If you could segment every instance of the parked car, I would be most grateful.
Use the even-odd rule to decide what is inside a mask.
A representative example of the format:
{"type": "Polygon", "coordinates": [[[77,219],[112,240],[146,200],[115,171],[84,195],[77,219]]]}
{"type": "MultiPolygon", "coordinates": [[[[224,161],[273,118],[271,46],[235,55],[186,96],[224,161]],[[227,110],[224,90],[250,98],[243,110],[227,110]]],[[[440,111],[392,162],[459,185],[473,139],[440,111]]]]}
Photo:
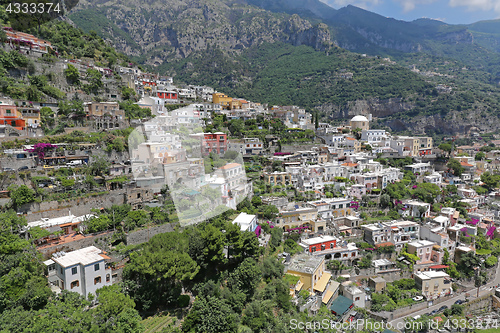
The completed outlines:
{"type": "Polygon", "coordinates": [[[449,308],[448,307],[448,306],[445,305],[445,306],[440,307],[438,311],[439,312],[441,312],[449,308]]]}
{"type": "Polygon", "coordinates": [[[457,300],[454,304],[456,304],[460,305],[466,302],[463,300],[459,300],[461,299],[457,300]]]}
{"type": "Polygon", "coordinates": [[[422,301],[423,300],[423,296],[415,296],[414,298],[413,296],[413,301],[417,301],[415,302],[422,301]]]}
{"type": "Polygon", "coordinates": [[[18,168],[18,171],[27,170],[30,168],[27,166],[22,166],[18,168]]]}
{"type": "Polygon", "coordinates": [[[434,310],[432,311],[431,311],[430,315],[433,315],[437,313],[438,311],[439,310],[434,310]]]}
{"type": "Polygon", "coordinates": [[[3,170],[4,172],[11,171],[15,171],[13,169],[8,167],[4,167],[3,170]]]}
{"type": "Polygon", "coordinates": [[[53,169],[54,167],[55,166],[47,165],[43,165],[43,169],[53,169]]]}

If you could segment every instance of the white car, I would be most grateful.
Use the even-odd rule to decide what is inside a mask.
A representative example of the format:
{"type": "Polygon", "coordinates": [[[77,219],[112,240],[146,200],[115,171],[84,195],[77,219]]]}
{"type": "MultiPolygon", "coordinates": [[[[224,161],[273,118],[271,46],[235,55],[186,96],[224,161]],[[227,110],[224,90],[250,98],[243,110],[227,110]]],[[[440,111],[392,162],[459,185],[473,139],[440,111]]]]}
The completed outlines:
{"type": "Polygon", "coordinates": [[[412,298],[414,301],[419,302],[417,301],[422,301],[423,300],[423,296],[416,296],[412,298]]]}

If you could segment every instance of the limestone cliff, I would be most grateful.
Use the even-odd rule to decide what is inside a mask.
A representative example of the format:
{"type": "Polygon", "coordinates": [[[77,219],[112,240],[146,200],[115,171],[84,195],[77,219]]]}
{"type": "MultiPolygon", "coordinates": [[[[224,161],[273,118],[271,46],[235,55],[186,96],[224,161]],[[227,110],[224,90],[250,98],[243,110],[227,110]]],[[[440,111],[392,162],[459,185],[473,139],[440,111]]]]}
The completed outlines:
{"type": "Polygon", "coordinates": [[[91,19],[96,10],[110,21],[104,33],[118,49],[130,55],[146,57],[144,63],[157,66],[170,59],[186,58],[194,52],[201,51],[211,47],[217,48],[228,54],[238,54],[244,49],[266,42],[285,42],[294,45],[307,45],[319,50],[326,50],[333,46],[328,26],[321,23],[315,25],[297,15],[272,13],[262,9],[230,0],[182,0],[174,1],[166,0],[147,3],[130,0],[118,0],[97,4],[83,1],[71,17],[76,23],[82,23],[82,20],[91,19]],[[125,32],[130,39],[124,38],[121,32],[125,32]],[[138,47],[134,48],[134,42],[138,47]]]}

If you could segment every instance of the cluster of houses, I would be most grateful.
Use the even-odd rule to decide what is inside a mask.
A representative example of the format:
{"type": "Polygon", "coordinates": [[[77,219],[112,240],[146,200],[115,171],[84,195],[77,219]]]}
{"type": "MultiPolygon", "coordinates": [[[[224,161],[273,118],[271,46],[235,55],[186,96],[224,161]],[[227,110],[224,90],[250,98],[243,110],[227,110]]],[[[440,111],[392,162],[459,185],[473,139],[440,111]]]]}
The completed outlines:
{"type": "MultiPolygon", "coordinates": [[[[401,269],[401,265],[411,266],[406,254],[418,259],[411,265],[417,288],[427,300],[451,295],[451,278],[444,271],[443,258],[446,252],[457,262],[464,253],[475,251],[475,244],[461,243],[462,235],[492,234],[498,227],[494,222],[500,211],[484,210],[481,205],[495,197],[480,195],[470,186],[480,172],[500,170],[500,153],[494,151],[486,153],[491,162],[476,161],[473,155],[480,147],[457,147],[470,156],[455,156],[465,170],[459,177],[434,167],[433,160],[440,151],[434,147],[431,137],[394,136],[382,129],[370,129],[371,115],[355,115],[346,126],[336,127],[325,123],[314,124],[311,114],[296,106],[271,106],[231,97],[205,86],[174,86],[172,78],[144,72],[134,67],[119,66],[117,70],[123,81],[141,97],[137,105],[151,110],[154,118],[140,121],[129,141],[130,165],[117,163],[110,166],[110,174],[116,176],[132,174],[134,184],[126,188],[124,201],[136,209],[153,200],[165,185],[169,187],[181,223],[196,223],[224,209],[236,209],[237,204],[253,194],[253,184],[246,179],[244,158],[260,155],[281,166],[281,171],[264,170],[260,178],[270,187],[297,191],[307,199],[300,202],[293,202],[290,196],[262,196],[262,203],[276,206],[279,212],[273,221],[259,221],[256,215],[241,213],[233,221],[241,230],[255,233],[263,247],[269,239],[261,233],[260,223],[267,223],[288,233],[301,233],[298,245],[302,250],[294,256],[284,254],[285,274],[293,277],[289,292],[294,296],[306,290],[310,296],[302,307],[313,311],[324,303],[340,321],[355,316],[354,307],[365,307],[370,300],[368,292],[381,292],[401,269]],[[415,199],[405,200],[398,205],[401,219],[367,224],[358,212],[359,202],[368,196],[374,198],[390,184],[401,181],[405,171],[410,171],[418,180],[440,186],[455,185],[471,221],[465,221],[456,208],[443,207],[439,213],[431,212],[431,204],[415,199]],[[271,135],[264,140],[250,136],[232,140],[225,132],[204,133],[199,129],[211,124],[215,115],[223,115],[228,119],[255,119],[259,116],[280,119],[288,129],[313,132],[324,143],[288,152],[268,150],[269,144],[280,139],[271,135]],[[335,260],[347,267],[352,267],[362,259],[364,252],[355,243],[361,240],[376,249],[393,246],[397,256],[373,259],[367,273],[367,287],[348,276],[339,283],[327,268],[327,261],[335,260]],[[377,157],[413,158],[415,163],[407,165],[402,169],[388,166],[376,161],[377,157]],[[210,156],[225,157],[229,151],[237,152],[237,157],[220,165],[207,165],[210,156]],[[172,110],[171,105],[188,105],[172,110]]],[[[48,268],[48,279],[53,289],[74,291],[86,296],[119,279],[107,254],[93,245],[70,252],[56,252],[45,263],[48,268]]],[[[7,130],[22,132],[40,127],[40,109],[47,106],[57,112],[58,103],[2,100],[0,104],[0,135],[9,135],[7,130]]],[[[36,226],[52,234],[38,241],[40,247],[62,241],[70,241],[85,228],[85,223],[92,215],[76,216],[70,215],[31,222],[23,233],[36,226]]],[[[95,131],[129,127],[124,111],[114,102],[85,102],[86,117],[95,131]]],[[[8,43],[24,38],[21,45],[46,51],[51,44],[7,31],[8,43]]],[[[57,161],[80,160],[82,164],[90,162],[88,156],[46,156],[41,164],[53,164],[57,161]]],[[[72,63],[82,72],[95,66],[75,59],[72,63]]],[[[112,75],[113,71],[103,68],[96,68],[106,75],[112,75]]]]}

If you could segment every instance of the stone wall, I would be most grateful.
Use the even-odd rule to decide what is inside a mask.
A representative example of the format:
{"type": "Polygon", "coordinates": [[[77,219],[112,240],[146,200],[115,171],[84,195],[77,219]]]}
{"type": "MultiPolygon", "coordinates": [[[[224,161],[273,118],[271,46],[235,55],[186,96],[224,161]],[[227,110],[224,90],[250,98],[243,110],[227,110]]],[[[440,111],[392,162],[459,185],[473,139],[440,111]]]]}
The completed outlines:
{"type": "Polygon", "coordinates": [[[140,244],[146,242],[155,235],[158,234],[175,231],[176,224],[172,223],[168,223],[162,225],[151,227],[147,229],[143,229],[134,231],[130,233],[126,236],[127,245],[133,245],[140,244]]]}
{"type": "Polygon", "coordinates": [[[310,150],[314,147],[322,147],[325,145],[320,143],[316,143],[314,144],[307,144],[287,145],[282,145],[282,152],[290,152],[294,153],[298,151],[305,151],[310,150]]]}
{"type": "Polygon", "coordinates": [[[427,308],[427,304],[428,305],[426,301],[420,303],[414,304],[410,306],[397,309],[390,313],[388,320],[390,321],[413,313],[427,308]]]}
{"type": "MultiPolygon", "coordinates": [[[[109,249],[115,231],[106,231],[104,232],[87,235],[82,238],[82,235],[77,235],[75,240],[70,241],[72,236],[68,236],[67,238],[63,238],[59,244],[54,244],[50,246],[37,248],[43,254],[46,259],[50,258],[53,253],[63,251],[68,252],[94,245],[95,246],[106,251],[109,249]]],[[[146,229],[136,230],[131,232],[126,235],[126,239],[127,245],[137,245],[148,241],[152,237],[157,234],[175,231],[175,229],[178,224],[170,223],[152,227],[146,229]]],[[[118,258],[112,258],[114,259],[119,261],[118,258]]]]}
{"type": "Polygon", "coordinates": [[[125,203],[125,190],[117,190],[109,193],[94,197],[80,198],[75,200],[58,202],[59,201],[55,201],[36,203],[32,203],[24,205],[19,209],[20,212],[24,212],[28,222],[38,221],[42,218],[54,218],[71,214],[79,216],[91,213],[91,209],[100,208],[108,208],[114,205],[120,205],[125,203]]]}
{"type": "MultiPolygon", "coordinates": [[[[464,313],[473,314],[478,314],[484,312],[491,311],[493,302],[492,296],[494,295],[494,291],[492,291],[488,293],[475,299],[471,300],[464,304],[465,310],[464,308],[464,313]]],[[[473,295],[475,294],[475,291],[471,291],[470,294],[473,295]]]]}
{"type": "Polygon", "coordinates": [[[31,169],[31,168],[36,166],[36,164],[33,158],[24,158],[18,159],[16,155],[9,155],[0,158],[0,168],[13,168],[11,169],[17,170],[22,166],[26,166],[31,169]]]}

